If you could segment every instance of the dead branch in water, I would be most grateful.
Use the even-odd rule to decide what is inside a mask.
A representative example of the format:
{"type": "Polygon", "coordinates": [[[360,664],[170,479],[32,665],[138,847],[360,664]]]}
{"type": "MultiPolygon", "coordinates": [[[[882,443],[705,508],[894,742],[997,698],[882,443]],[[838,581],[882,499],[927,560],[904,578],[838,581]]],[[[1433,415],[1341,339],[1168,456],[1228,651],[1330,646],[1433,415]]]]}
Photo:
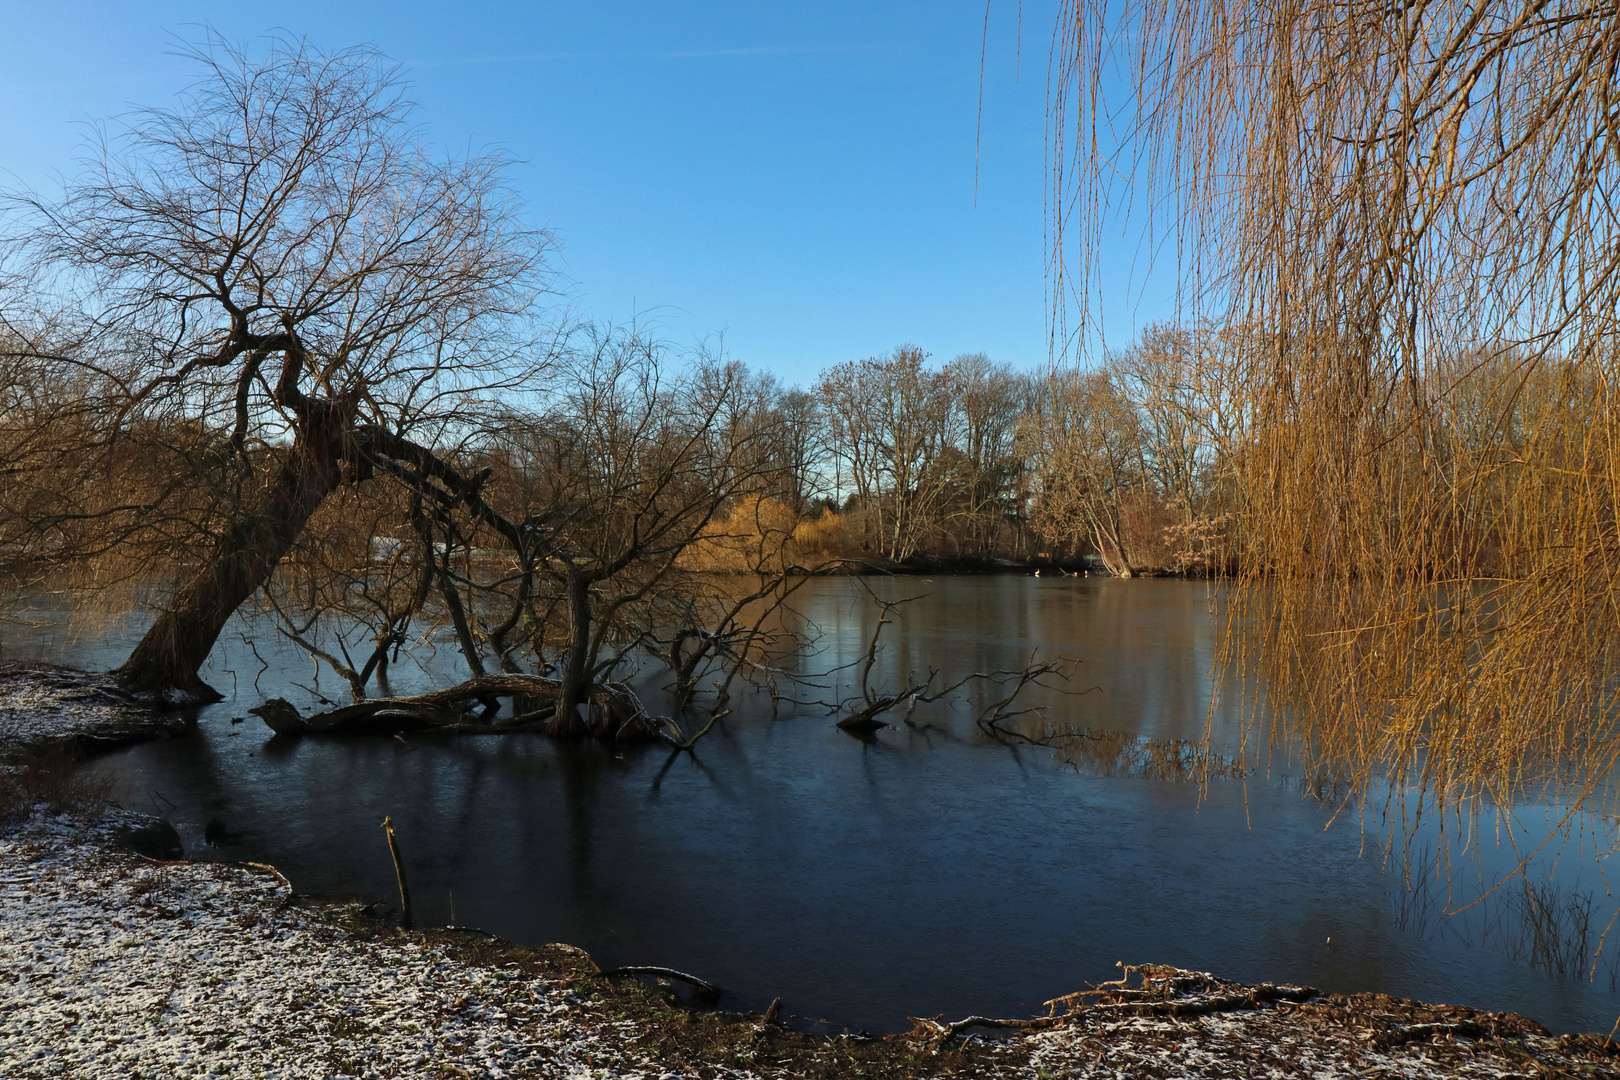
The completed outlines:
{"type": "MultiPolygon", "coordinates": [[[[305,718],[285,699],[274,698],[248,711],[259,716],[278,735],[389,733],[427,729],[447,734],[528,732],[542,728],[554,713],[559,681],[529,674],[482,675],[452,687],[409,697],[370,699],[305,718]],[[501,697],[523,700],[536,707],[504,718],[497,715],[501,697]]],[[[600,683],[588,687],[585,697],[602,730],[613,739],[662,736],[632,691],[620,685],[600,683]]]]}
{"type": "Polygon", "coordinates": [[[1022,669],[971,673],[936,690],[932,688],[940,673],[931,669],[924,680],[893,693],[879,693],[870,686],[871,673],[876,661],[883,629],[892,622],[891,613],[903,605],[923,597],[917,596],[896,600],[883,600],[862,580],[862,585],[880,609],[880,616],[868,640],[865,653],[856,663],[860,670],[859,698],[843,700],[831,706],[832,711],[849,711],[835,726],[855,734],[868,734],[889,724],[877,718],[903,702],[907,704],[905,723],[911,725],[910,715],[917,705],[940,701],[972,682],[991,682],[1000,685],[1013,684],[1010,692],[986,708],[977,720],[980,725],[993,729],[1000,720],[1027,713],[1032,710],[1009,711],[1022,692],[1031,685],[1054,689],[1042,680],[1052,676],[1068,681],[1073,665],[1063,660],[1031,663],[1022,669]]]}
{"type": "MultiPolygon", "coordinates": [[[[891,613],[905,604],[921,598],[916,596],[895,600],[886,600],[878,596],[866,582],[858,578],[857,580],[880,609],[880,616],[874,627],[861,661],[856,662],[860,665],[860,696],[861,706],[837,722],[836,727],[852,733],[868,733],[889,725],[876,718],[903,700],[915,701],[917,695],[926,692],[935,674],[932,670],[927,681],[894,694],[879,694],[870,687],[870,675],[875,664],[883,628],[891,623],[891,613]]],[[[833,708],[839,712],[848,707],[847,702],[841,702],[833,708]]]]}
{"type": "Polygon", "coordinates": [[[669,717],[658,718],[668,730],[653,728],[655,734],[677,752],[690,752],[698,741],[704,737],[715,725],[719,720],[730,714],[730,710],[720,710],[713,713],[703,727],[690,737],[685,737],[678,725],[669,717]]]}
{"type": "Polygon", "coordinates": [[[1056,676],[1067,682],[1070,672],[1064,670],[1065,661],[1056,661],[1036,663],[1032,655],[1030,665],[1019,671],[1002,671],[985,674],[977,674],[971,677],[992,680],[1002,679],[1014,682],[1011,691],[1005,696],[987,707],[981,714],[977,722],[981,727],[994,728],[999,721],[1028,713],[1035,710],[1025,709],[1009,711],[1023,690],[1030,685],[1047,686],[1039,681],[1046,676],[1056,676]]]}

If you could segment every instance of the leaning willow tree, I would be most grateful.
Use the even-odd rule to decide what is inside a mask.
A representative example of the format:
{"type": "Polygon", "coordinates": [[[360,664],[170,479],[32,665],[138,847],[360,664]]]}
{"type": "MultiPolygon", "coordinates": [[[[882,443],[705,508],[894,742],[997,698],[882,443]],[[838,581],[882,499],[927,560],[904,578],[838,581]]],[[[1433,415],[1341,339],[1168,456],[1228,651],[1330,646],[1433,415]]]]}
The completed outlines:
{"type": "Polygon", "coordinates": [[[539,292],[544,236],[520,225],[498,157],[440,157],[421,146],[397,72],[369,49],[323,53],[298,40],[277,40],[257,59],[212,38],[191,51],[201,77],[171,108],[142,110],[101,135],[59,198],[13,197],[4,253],[9,271],[3,349],[35,382],[73,385],[72,412],[34,407],[69,439],[76,473],[58,464],[53,476],[117,490],[82,511],[56,514],[49,527],[62,534],[93,520],[101,532],[75,550],[117,552],[140,562],[136,576],[178,577],[151,627],[120,669],[124,680],[175,705],[218,698],[197,674],[231,614],[266,584],[330,494],[381,475],[479,512],[488,508],[445,454],[486,404],[525,385],[536,355],[523,340],[524,319],[539,292]],[[130,459],[160,460],[158,477],[143,477],[130,459]]]}
{"type": "Polygon", "coordinates": [[[1056,36],[1053,134],[1059,145],[1052,211],[1058,303],[1089,300],[1101,232],[1123,207],[1152,221],[1161,259],[1174,259],[1188,313],[1220,327],[1243,404],[1235,472],[1243,570],[1236,605],[1254,631],[1232,641],[1238,658],[1265,671],[1290,726],[1315,759],[1364,789],[1374,776],[1413,785],[1445,804],[1536,789],[1591,809],[1610,800],[1605,778],[1620,748],[1620,521],[1620,203],[1620,25],[1610,4],[1471,2],[1349,4],[1312,0],[1239,4],[1070,0],[1056,36]]]}

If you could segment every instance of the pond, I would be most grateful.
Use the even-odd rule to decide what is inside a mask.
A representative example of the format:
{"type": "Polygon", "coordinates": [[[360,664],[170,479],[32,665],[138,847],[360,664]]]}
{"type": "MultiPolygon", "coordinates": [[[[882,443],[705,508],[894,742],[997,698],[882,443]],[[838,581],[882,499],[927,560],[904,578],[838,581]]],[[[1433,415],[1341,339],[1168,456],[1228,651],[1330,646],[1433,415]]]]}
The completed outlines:
{"type": "MultiPolygon", "coordinates": [[[[1216,751],[1236,758],[1243,727],[1235,711],[1208,709],[1219,634],[1215,592],[1195,581],[1005,576],[874,580],[883,597],[917,596],[887,629],[874,683],[898,684],[905,674],[1023,667],[1033,653],[1080,661],[1066,692],[1037,691],[1047,721],[1089,729],[1080,754],[992,738],[978,728],[969,692],[862,740],[838,730],[824,707],[772,708],[764,695],[750,695],[688,756],[658,748],[555,744],[542,735],[278,740],[246,710],[267,696],[345,701],[342,684],[249,619],[230,630],[203,673],[228,699],[201,711],[195,736],[95,757],[86,767],[123,806],[168,817],[194,857],[270,861],[313,897],[391,899],[397,895],[380,820],[395,821],[420,921],[478,926],[521,943],[571,942],[604,965],[657,964],[692,972],[725,987],[724,1007],[761,1009],[776,996],[796,1021],[877,1033],[908,1029],[908,1015],[1032,1015],[1050,998],[1117,975],[1116,961],[1169,963],[1246,981],[1293,981],[1341,992],[1367,990],[1525,1013],[1558,1030],[1609,1030],[1620,1008],[1610,950],[1590,960],[1615,905],[1599,883],[1607,832],[1572,826],[1518,878],[1460,916],[1441,913],[1478,895],[1551,829],[1557,808],[1520,808],[1504,831],[1488,813],[1479,823],[1482,850],[1450,862],[1446,877],[1421,872],[1448,853],[1431,825],[1405,842],[1420,872],[1417,890],[1407,889],[1381,823],[1318,800],[1282,758],[1200,785],[1172,767],[1210,725],[1216,751]]],[[[135,629],[79,631],[65,613],[37,603],[0,627],[0,659],[42,658],[91,668],[116,664],[135,629]]],[[[877,614],[860,581],[810,581],[797,606],[821,636],[801,670],[825,671],[861,656],[877,614]]],[[[459,678],[446,652],[410,679],[395,676],[397,693],[459,678]]]]}

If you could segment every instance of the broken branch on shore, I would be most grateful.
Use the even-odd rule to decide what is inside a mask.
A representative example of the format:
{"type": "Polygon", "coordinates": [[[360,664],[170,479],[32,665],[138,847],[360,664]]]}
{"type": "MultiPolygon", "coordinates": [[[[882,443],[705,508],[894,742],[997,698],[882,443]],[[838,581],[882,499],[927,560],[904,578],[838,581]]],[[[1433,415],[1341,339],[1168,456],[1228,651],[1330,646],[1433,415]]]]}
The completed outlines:
{"type": "MultiPolygon", "coordinates": [[[[899,1037],[923,1043],[930,1053],[937,1052],[946,1041],[976,1027],[1005,1030],[1038,1031],[1060,1027],[1081,1016],[1193,1016],[1253,1009],[1279,1002],[1305,1002],[1320,996],[1312,987],[1265,983],[1250,987],[1231,985],[1209,974],[1153,964],[1121,965],[1123,977],[1044,1002],[1049,1008],[1048,1016],[1025,1020],[997,1019],[974,1015],[946,1024],[941,1017],[908,1017],[914,1024],[913,1031],[899,1037]],[[1129,984],[1132,973],[1142,976],[1142,984],[1134,988],[1129,984]],[[1067,1007],[1063,1014],[1056,1012],[1059,1005],[1067,1007]]],[[[1385,1037],[1397,1040],[1421,1038],[1448,1028],[1437,1023],[1398,1029],[1385,1037]]]]}
{"type": "Polygon", "coordinates": [[[394,827],[390,816],[385,816],[382,825],[396,872],[402,907],[401,927],[407,931],[413,928],[413,911],[403,858],[399,848],[394,827]]]}
{"type": "Polygon", "coordinates": [[[694,987],[700,997],[711,1003],[717,1000],[722,992],[720,987],[698,977],[669,968],[659,966],[638,965],[618,967],[598,972],[601,977],[647,975],[684,982],[694,987]]]}
{"type": "Polygon", "coordinates": [[[929,1052],[937,1052],[945,1041],[975,1027],[1017,1030],[1041,1030],[1056,1026],[1064,1018],[1039,1018],[1027,1020],[1009,1020],[972,1016],[950,1023],[942,1023],[940,1017],[924,1018],[907,1016],[914,1024],[914,1030],[903,1037],[913,1040],[924,1042],[929,1052]]]}

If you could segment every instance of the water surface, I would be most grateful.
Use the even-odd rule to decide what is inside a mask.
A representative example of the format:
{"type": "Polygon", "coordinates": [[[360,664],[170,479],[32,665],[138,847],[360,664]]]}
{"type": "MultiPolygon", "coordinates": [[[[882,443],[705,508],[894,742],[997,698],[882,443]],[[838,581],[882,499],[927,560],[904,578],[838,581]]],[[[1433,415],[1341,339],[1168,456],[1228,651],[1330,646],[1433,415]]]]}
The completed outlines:
{"type": "MultiPolygon", "coordinates": [[[[1368,990],[1526,1013],[1556,1030],[1608,1030],[1620,1009],[1611,969],[1601,957],[1595,981],[1551,935],[1585,911],[1586,956],[1612,911],[1590,849],[1609,839],[1578,834],[1543,892],[1541,924],[1509,887],[1484,907],[1447,919],[1444,881],[1411,894],[1386,869],[1380,831],[1313,799],[1280,760],[1245,777],[1194,784],[1139,767],[1144,755],[1118,757],[1120,736],[1070,764],[1048,749],[993,740],[974,726],[972,700],[928,709],[864,742],[837,730],[823,708],[778,709],[752,694],[688,757],[655,748],[557,744],[541,736],[272,740],[260,721],[230,722],[266,696],[346,701],[340,682],[248,620],[222,641],[205,676],[229,697],[201,712],[195,737],[112,752],[88,766],[121,804],[174,821],[193,857],[274,861],[301,891],[320,897],[391,898],[395,883],[379,821],[390,814],[398,828],[421,920],[476,925],[521,943],[564,941],[586,948],[601,965],[664,964],[724,985],[727,1007],[760,1008],[779,995],[787,1014],[874,1033],[908,1028],[909,1015],[1031,1015],[1047,999],[1117,975],[1115,961],[1172,963],[1246,981],[1287,980],[1339,991],[1368,990]]],[[[874,684],[898,684],[906,674],[1022,667],[1033,653],[1081,660],[1069,694],[1036,694],[1049,720],[1151,740],[1200,739],[1211,724],[1217,750],[1236,756],[1242,727],[1233,710],[1208,711],[1218,633],[1211,591],[1199,582],[1005,577],[880,580],[872,586],[888,597],[920,595],[888,630],[874,684]]],[[[114,664],[135,630],[77,632],[63,613],[39,602],[22,622],[0,624],[0,658],[42,657],[90,667],[114,664]]],[[[819,653],[796,661],[807,672],[858,658],[877,611],[856,581],[812,581],[799,607],[820,630],[819,653]]],[[[1481,861],[1452,866],[1452,887],[1494,883],[1505,862],[1492,833],[1481,861]]],[[[447,654],[396,681],[400,693],[459,678],[447,654]]],[[[1413,849],[1423,861],[1439,838],[1420,829],[1413,849]]],[[[1521,843],[1546,819],[1533,809],[1523,814],[1521,843]]]]}

